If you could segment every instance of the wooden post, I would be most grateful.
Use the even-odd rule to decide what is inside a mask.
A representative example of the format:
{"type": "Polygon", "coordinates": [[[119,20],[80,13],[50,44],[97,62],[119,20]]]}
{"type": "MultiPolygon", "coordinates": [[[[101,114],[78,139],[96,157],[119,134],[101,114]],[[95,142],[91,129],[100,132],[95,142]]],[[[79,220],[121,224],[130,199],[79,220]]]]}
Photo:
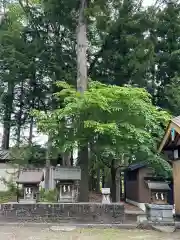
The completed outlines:
{"type": "Polygon", "coordinates": [[[173,163],[173,173],[174,189],[174,198],[175,210],[175,214],[177,218],[180,218],[180,159],[176,160],[174,160],[173,163]]]}

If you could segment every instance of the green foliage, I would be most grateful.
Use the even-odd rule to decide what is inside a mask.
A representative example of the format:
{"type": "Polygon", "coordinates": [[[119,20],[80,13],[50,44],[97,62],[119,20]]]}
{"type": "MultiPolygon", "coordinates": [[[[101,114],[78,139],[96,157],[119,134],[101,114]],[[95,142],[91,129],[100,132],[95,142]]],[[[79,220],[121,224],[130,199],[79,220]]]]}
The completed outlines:
{"type": "Polygon", "coordinates": [[[166,98],[165,99],[165,103],[167,108],[170,109],[174,116],[179,116],[180,114],[180,110],[179,112],[180,106],[180,78],[177,76],[173,78],[170,84],[167,84],[165,88],[165,94],[166,98]]]}
{"type": "MultiPolygon", "coordinates": [[[[154,92],[156,96],[156,103],[162,107],[167,107],[171,112],[175,106],[171,107],[167,100],[168,95],[167,90],[172,83],[174,78],[179,75],[180,71],[180,61],[179,54],[180,44],[179,40],[180,30],[180,3],[177,1],[168,1],[163,8],[159,9],[156,14],[153,18],[153,29],[151,29],[152,37],[154,44],[154,59],[152,73],[153,74],[154,92]]],[[[176,98],[178,98],[178,95],[174,96],[176,98]]]]}
{"type": "Polygon", "coordinates": [[[0,192],[0,203],[5,203],[9,202],[13,200],[16,201],[16,196],[11,193],[12,192],[7,191],[5,192],[0,192]]]}
{"type": "Polygon", "coordinates": [[[38,145],[32,145],[30,146],[27,144],[23,145],[19,146],[21,147],[15,147],[17,146],[12,147],[10,153],[11,160],[11,164],[17,164],[21,166],[25,166],[29,164],[30,164],[36,167],[41,167],[45,165],[45,163],[46,149],[38,145]]]}
{"type": "Polygon", "coordinates": [[[3,182],[6,186],[8,190],[8,192],[9,192],[15,195],[17,194],[17,187],[15,183],[11,180],[9,181],[4,180],[6,179],[2,179],[3,182]]]}
{"type": "MultiPolygon", "coordinates": [[[[3,178],[2,180],[1,178],[1,180],[6,187],[7,187],[7,191],[4,191],[0,192],[0,203],[5,203],[11,201],[15,201],[17,200],[17,196],[18,190],[16,184],[11,180],[13,179],[11,179],[7,181],[7,180],[3,178]]],[[[20,190],[19,191],[20,193],[20,190]]]]}
{"type": "Polygon", "coordinates": [[[149,38],[147,33],[149,29],[149,21],[147,12],[143,8],[141,2],[125,0],[123,1],[100,1],[103,6],[97,6],[98,4],[94,1],[94,5],[93,13],[96,17],[93,24],[96,26],[91,29],[90,25],[91,39],[90,37],[91,42],[97,51],[94,58],[94,51],[92,54],[92,60],[90,66],[89,73],[92,79],[97,79],[102,82],[116,84],[121,86],[128,83],[144,86],[147,86],[146,75],[149,67],[153,58],[153,53],[154,47],[152,42],[149,38]]]}
{"type": "Polygon", "coordinates": [[[45,202],[57,202],[57,190],[46,190],[42,188],[40,190],[40,201],[45,202]]]}
{"type": "Polygon", "coordinates": [[[52,138],[55,145],[60,147],[62,151],[72,149],[75,144],[82,146],[90,142],[94,143],[94,151],[99,158],[100,155],[109,160],[113,158],[120,159],[121,155],[124,154],[129,157],[134,153],[141,152],[148,158],[154,158],[157,145],[157,141],[161,138],[164,131],[164,127],[170,119],[170,115],[166,112],[158,109],[151,104],[151,97],[146,90],[129,86],[123,87],[102,84],[94,81],[89,83],[89,89],[82,95],[76,92],[76,90],[66,84],[60,82],[58,85],[64,86],[63,90],[56,94],[57,98],[64,98],[64,107],[47,113],[43,113],[36,111],[33,112],[37,119],[37,124],[40,131],[44,133],[48,133],[52,138]],[[70,119],[69,124],[67,124],[67,119],[70,119]]]}

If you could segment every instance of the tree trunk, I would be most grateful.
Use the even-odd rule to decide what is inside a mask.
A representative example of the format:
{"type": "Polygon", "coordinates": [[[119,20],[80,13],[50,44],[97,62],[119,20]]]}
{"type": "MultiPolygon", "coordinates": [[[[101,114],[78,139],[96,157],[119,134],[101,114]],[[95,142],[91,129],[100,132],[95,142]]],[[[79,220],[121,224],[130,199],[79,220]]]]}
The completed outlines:
{"type": "Polygon", "coordinates": [[[63,153],[63,162],[64,164],[63,165],[67,166],[71,166],[71,152],[69,151],[67,151],[63,153]]]}
{"type": "MultiPolygon", "coordinates": [[[[50,188],[50,169],[51,165],[52,149],[52,140],[51,136],[48,136],[48,139],[46,153],[46,163],[45,180],[45,190],[49,190],[50,188]]],[[[55,85],[57,79],[56,78],[57,76],[55,71],[54,74],[52,76],[52,81],[50,91],[51,95],[50,104],[50,110],[53,110],[57,108],[57,101],[54,95],[54,92],[55,94],[57,88],[56,83],[55,85]]],[[[62,160],[64,166],[64,157],[62,153],[62,160]]]]}
{"type": "Polygon", "coordinates": [[[112,160],[111,165],[111,179],[112,183],[111,190],[111,194],[112,202],[116,202],[116,173],[115,160],[112,160]]]}
{"type": "Polygon", "coordinates": [[[89,185],[88,183],[89,188],[89,191],[92,191],[92,183],[93,179],[92,178],[92,174],[89,179],[89,185]]]}
{"type": "Polygon", "coordinates": [[[52,143],[51,139],[49,136],[48,141],[46,153],[46,165],[45,180],[44,178],[45,182],[45,188],[47,191],[50,187],[49,183],[50,181],[50,162],[51,164],[50,159],[51,159],[52,143]]]}
{"type": "Polygon", "coordinates": [[[20,91],[19,104],[20,102],[19,109],[19,110],[17,118],[17,137],[16,141],[17,143],[17,147],[19,147],[21,138],[21,133],[22,121],[23,105],[23,100],[24,94],[23,96],[24,90],[24,83],[22,79],[21,84],[20,91]]]}
{"type": "Polygon", "coordinates": [[[97,176],[96,181],[96,192],[99,193],[100,193],[100,170],[98,167],[96,175],[97,176]]]}
{"type": "Polygon", "coordinates": [[[80,190],[79,201],[82,202],[88,202],[89,200],[89,180],[88,163],[88,148],[86,146],[82,147],[82,145],[78,154],[79,160],[79,165],[81,169],[81,173],[80,190]]]}
{"type": "Polygon", "coordinates": [[[105,186],[105,171],[103,167],[102,172],[102,188],[106,187],[105,186]]]}
{"type": "MultiPolygon", "coordinates": [[[[30,111],[34,110],[35,106],[35,92],[37,83],[36,80],[36,69],[35,66],[33,70],[32,69],[33,74],[32,72],[32,77],[30,81],[31,96],[29,96],[33,98],[31,98],[30,107],[30,111]]],[[[31,145],[32,145],[33,141],[33,126],[34,120],[33,116],[30,116],[30,126],[29,131],[28,144],[31,145]]],[[[35,59],[34,62],[34,67],[36,63],[35,64],[35,59]]]]}
{"type": "Polygon", "coordinates": [[[116,171],[116,202],[118,202],[119,204],[120,200],[120,194],[121,196],[120,191],[121,186],[120,181],[120,169],[119,167],[116,171]]]}
{"type": "MultiPolygon", "coordinates": [[[[20,144],[21,132],[21,124],[20,121],[17,125],[17,136],[16,141],[16,145],[19,149],[20,144]]],[[[17,117],[20,118],[20,117],[21,116],[17,117]]],[[[19,113],[19,115],[20,115],[20,114],[19,113]]],[[[20,119],[19,118],[19,120],[20,120],[20,119]]]]}
{"type": "Polygon", "coordinates": [[[88,83],[87,74],[87,55],[86,57],[87,51],[87,39],[86,26],[86,22],[84,14],[85,8],[86,10],[86,4],[87,6],[86,0],[81,0],[79,15],[79,18],[77,32],[77,91],[84,93],[85,90],[87,90],[88,83]]]}
{"type": "Polygon", "coordinates": [[[30,124],[29,131],[28,144],[31,145],[32,145],[33,139],[33,126],[34,120],[32,115],[30,118],[30,124]]]}
{"type": "MultiPolygon", "coordinates": [[[[87,72],[87,55],[86,57],[87,51],[87,38],[86,27],[85,10],[87,6],[87,0],[80,0],[79,18],[78,22],[77,33],[77,91],[78,91],[83,94],[85,90],[87,90],[88,81],[87,72]]],[[[81,168],[80,194],[79,199],[79,200],[83,202],[87,202],[89,198],[88,179],[88,142],[86,146],[79,146],[78,156],[79,164],[81,168]]]]}
{"type": "Polygon", "coordinates": [[[70,161],[71,165],[72,167],[74,163],[73,155],[73,151],[71,151],[70,161]]]}
{"type": "Polygon", "coordinates": [[[96,174],[94,170],[92,170],[91,173],[89,180],[89,189],[90,191],[94,191],[96,188],[95,174],[96,174]]]}
{"type": "Polygon", "coordinates": [[[4,149],[9,149],[10,134],[11,122],[11,116],[13,108],[14,89],[14,84],[12,82],[8,82],[8,88],[7,97],[5,105],[5,110],[3,122],[3,130],[2,147],[4,149]]]}

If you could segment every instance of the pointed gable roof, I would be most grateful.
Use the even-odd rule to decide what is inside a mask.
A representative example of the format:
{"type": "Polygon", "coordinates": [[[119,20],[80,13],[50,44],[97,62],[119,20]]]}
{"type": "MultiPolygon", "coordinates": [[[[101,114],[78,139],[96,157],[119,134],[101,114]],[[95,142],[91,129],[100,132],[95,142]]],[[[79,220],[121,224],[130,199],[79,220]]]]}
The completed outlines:
{"type": "Polygon", "coordinates": [[[165,147],[173,145],[174,146],[176,144],[176,145],[180,145],[179,139],[180,137],[180,116],[176,116],[178,117],[173,118],[169,123],[166,130],[165,134],[158,149],[159,154],[165,147]],[[174,129],[176,134],[176,142],[175,144],[170,138],[171,130],[174,129]]]}

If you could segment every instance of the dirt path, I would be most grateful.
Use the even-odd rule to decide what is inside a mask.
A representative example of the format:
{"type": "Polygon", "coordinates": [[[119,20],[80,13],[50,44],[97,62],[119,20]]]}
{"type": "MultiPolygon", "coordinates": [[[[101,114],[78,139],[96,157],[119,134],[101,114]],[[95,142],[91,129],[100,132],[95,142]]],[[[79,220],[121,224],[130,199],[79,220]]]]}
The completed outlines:
{"type": "Polygon", "coordinates": [[[117,230],[109,229],[105,230],[91,229],[78,229],[74,231],[70,232],[51,231],[51,230],[47,228],[29,227],[16,227],[4,226],[0,228],[0,239],[5,240],[61,240],[153,240],[180,240],[180,232],[173,233],[169,234],[152,231],[136,230],[117,230]]]}

